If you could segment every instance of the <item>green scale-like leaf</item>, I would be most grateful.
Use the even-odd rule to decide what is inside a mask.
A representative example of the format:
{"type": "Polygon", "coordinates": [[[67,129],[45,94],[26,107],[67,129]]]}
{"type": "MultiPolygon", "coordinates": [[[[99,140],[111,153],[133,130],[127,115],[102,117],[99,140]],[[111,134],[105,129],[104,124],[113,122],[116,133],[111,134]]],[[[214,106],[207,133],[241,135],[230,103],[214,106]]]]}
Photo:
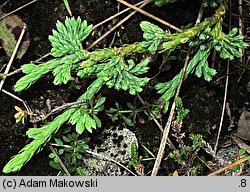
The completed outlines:
{"type": "Polygon", "coordinates": [[[84,61],[82,65],[83,69],[78,72],[78,76],[82,77],[91,74],[96,74],[98,78],[94,81],[92,83],[84,94],[84,99],[91,99],[100,89],[105,83],[109,88],[114,88],[118,90],[122,90],[126,91],[128,90],[130,94],[134,95],[137,93],[142,91],[142,86],[149,82],[149,78],[145,78],[137,77],[139,75],[147,73],[148,69],[147,65],[148,65],[149,60],[145,59],[136,65],[134,61],[132,60],[125,61],[124,57],[118,56],[113,55],[110,59],[100,60],[100,64],[93,62],[88,62],[88,60],[84,61]]]}
{"type": "Polygon", "coordinates": [[[45,63],[37,65],[31,64],[27,64],[22,66],[22,71],[27,74],[26,75],[19,79],[16,83],[15,87],[14,87],[16,92],[19,92],[23,90],[28,88],[39,79],[44,75],[52,71],[55,77],[54,84],[60,84],[64,83],[65,85],[70,79],[71,81],[71,76],[70,71],[71,73],[72,68],[76,67],[77,69],[78,65],[78,62],[85,59],[89,57],[88,53],[86,51],[82,50],[71,55],[68,55],[62,58],[52,59],[45,63]]]}
{"type": "Polygon", "coordinates": [[[142,47],[147,49],[152,53],[154,53],[158,48],[158,47],[164,39],[165,38],[167,37],[166,33],[159,27],[158,26],[153,24],[149,22],[143,21],[140,25],[141,28],[144,32],[143,36],[146,41],[142,42],[141,45],[142,47]]]}
{"type": "MultiPolygon", "coordinates": [[[[233,28],[228,35],[225,35],[221,30],[220,33],[212,33],[213,37],[213,45],[215,49],[219,54],[221,58],[233,60],[235,57],[238,58],[242,57],[242,52],[238,49],[247,48],[249,45],[247,43],[243,42],[244,37],[241,35],[237,35],[238,30],[237,28],[233,28]]],[[[221,26],[216,26],[217,28],[221,28],[221,26]]]]}
{"type": "Polygon", "coordinates": [[[122,89],[126,91],[127,90],[128,90],[130,94],[134,95],[137,93],[142,91],[142,86],[144,86],[149,80],[149,78],[142,78],[135,76],[146,73],[148,69],[147,65],[149,61],[148,60],[148,59],[143,60],[142,62],[136,65],[134,61],[133,60],[129,60],[126,62],[123,57],[119,56],[114,56],[116,57],[112,57],[104,68],[97,76],[102,77],[108,87],[111,88],[113,87],[118,90],[122,89]]]}
{"type": "Polygon", "coordinates": [[[60,57],[68,54],[72,54],[79,51],[83,49],[81,44],[84,39],[91,33],[92,29],[92,25],[87,25],[87,21],[82,21],[80,17],[79,16],[76,20],[74,17],[70,18],[66,17],[65,24],[65,25],[59,21],[58,20],[56,26],[57,30],[53,30],[53,35],[48,37],[51,42],[53,47],[51,51],[51,54],[55,57],[60,57]]]}
{"type": "Polygon", "coordinates": [[[107,61],[112,57],[114,56],[113,50],[105,48],[101,50],[98,50],[98,49],[91,53],[91,56],[86,60],[84,61],[79,65],[83,68],[78,71],[77,75],[82,78],[83,77],[94,75],[95,75],[102,71],[106,65],[107,61]]]}
{"type": "MultiPolygon", "coordinates": [[[[144,74],[148,71],[147,65],[149,61],[146,59],[137,64],[132,60],[125,61],[123,57],[127,57],[136,53],[145,53],[149,50],[141,47],[142,43],[135,43],[131,45],[126,45],[120,48],[114,49],[106,49],[94,51],[92,53],[82,50],[82,42],[92,30],[92,26],[88,26],[86,21],[81,21],[81,18],[66,18],[65,24],[57,22],[57,30],[53,30],[53,35],[49,37],[53,47],[51,52],[54,57],[60,57],[39,65],[29,64],[23,66],[22,69],[26,75],[18,81],[15,87],[16,91],[20,91],[26,89],[43,75],[49,72],[53,71],[54,75],[58,78],[54,83],[66,83],[70,78],[68,70],[79,70],[78,63],[83,68],[80,76],[91,75],[96,75],[97,79],[89,86],[87,90],[78,100],[79,101],[90,99],[101,89],[102,85],[108,84],[117,89],[129,90],[132,95],[141,91],[143,86],[150,80],[148,78],[138,77],[136,76],[144,74]],[[60,67],[65,64],[68,66],[62,69],[68,71],[65,80],[59,71],[60,67]],[[83,71],[86,67],[99,65],[93,70],[83,71]],[[77,55],[77,59],[73,58],[77,55]],[[110,50],[105,52],[104,50],[110,50]]],[[[32,128],[26,133],[30,138],[34,139],[31,143],[27,144],[22,150],[7,163],[3,171],[6,173],[19,170],[35,153],[39,151],[56,131],[65,123],[72,118],[75,113],[80,108],[72,108],[67,110],[57,117],[53,121],[46,124],[40,128],[32,128]]],[[[153,25],[147,26],[143,26],[145,31],[145,37],[152,43],[145,46],[152,52],[155,52],[160,40],[170,38],[169,49],[174,47],[191,39],[208,26],[213,26],[221,17],[225,12],[225,4],[221,4],[223,5],[217,10],[215,15],[193,28],[182,33],[167,36],[164,31],[153,25]],[[152,40],[156,41],[155,45],[152,40]]],[[[91,132],[92,128],[101,127],[101,121],[88,105],[88,111],[80,109],[79,113],[74,117],[76,125],[81,118],[81,123],[86,122],[84,127],[81,126],[77,127],[77,132],[81,132],[85,129],[91,132]],[[85,120],[82,119],[85,114],[85,120]]],[[[201,61],[196,58],[187,70],[190,73],[194,71],[196,64],[201,61]]],[[[172,82],[173,88],[178,85],[178,81],[172,82]]],[[[166,84],[162,84],[163,86],[159,86],[159,91],[163,88],[163,92],[168,91],[162,87],[166,84]]],[[[103,109],[100,105],[99,110],[103,109]]]]}
{"type": "Polygon", "coordinates": [[[61,126],[64,123],[70,118],[75,109],[68,109],[63,113],[55,118],[55,120],[47,124],[40,128],[32,128],[27,131],[27,133],[28,137],[34,139],[32,142],[28,144],[20,150],[18,154],[12,157],[12,159],[7,163],[3,169],[3,173],[8,173],[18,171],[20,170],[22,166],[28,162],[36,152],[40,152],[39,151],[44,144],[48,141],[53,133],[57,132],[57,131],[61,126]]]}
{"type": "Polygon", "coordinates": [[[159,6],[165,5],[176,2],[177,1],[179,0],[152,0],[152,2],[154,2],[157,6],[161,7],[159,6]]]}
{"type": "Polygon", "coordinates": [[[64,83],[65,85],[70,79],[71,81],[72,76],[71,78],[71,74],[70,72],[72,67],[72,63],[66,63],[68,64],[61,65],[55,68],[53,72],[54,76],[55,76],[54,83],[56,85],[64,83]]]}
{"type": "Polygon", "coordinates": [[[105,97],[101,97],[101,98],[97,100],[93,109],[87,104],[76,110],[73,114],[70,119],[71,124],[76,125],[76,132],[80,134],[82,134],[85,129],[91,133],[92,133],[92,129],[96,129],[98,126],[100,129],[101,125],[101,122],[97,116],[95,115],[99,112],[103,110],[103,108],[102,106],[106,100],[105,97]]]}
{"type": "Polygon", "coordinates": [[[223,0],[203,0],[203,6],[206,7],[215,7],[219,5],[223,0]]]}
{"type": "Polygon", "coordinates": [[[91,33],[92,29],[91,25],[88,26],[86,21],[82,21],[79,16],[76,20],[73,16],[72,18],[66,18],[65,24],[58,21],[56,26],[58,31],[53,30],[53,35],[48,37],[53,47],[51,52],[54,57],[59,57],[63,56],[65,57],[53,59],[45,63],[38,65],[31,64],[27,64],[22,66],[22,71],[27,74],[16,82],[15,91],[19,92],[27,88],[34,83],[44,75],[52,71],[55,77],[54,84],[66,84],[71,79],[71,70],[78,67],[78,63],[82,60],[89,59],[90,55],[87,51],[82,49],[82,41],[91,33]]]}
{"type": "MultiPolygon", "coordinates": [[[[210,81],[212,77],[216,74],[215,70],[211,68],[209,68],[207,60],[209,56],[211,50],[211,46],[207,45],[201,45],[198,51],[193,58],[189,61],[185,74],[184,79],[190,74],[194,72],[196,76],[201,77],[203,74],[205,80],[210,81]]],[[[156,90],[157,90],[159,94],[163,94],[160,99],[163,99],[165,103],[164,108],[164,112],[167,112],[169,106],[170,100],[174,95],[177,88],[180,82],[183,71],[183,68],[173,79],[168,82],[164,83],[158,83],[156,86],[156,90]]]]}
{"type": "Polygon", "coordinates": [[[52,59],[54,60],[51,60],[46,63],[38,65],[31,64],[27,64],[22,66],[22,70],[25,74],[26,73],[28,74],[18,80],[15,85],[14,88],[16,92],[19,92],[23,90],[28,88],[45,74],[51,71],[60,65],[60,60],[52,59]]]}

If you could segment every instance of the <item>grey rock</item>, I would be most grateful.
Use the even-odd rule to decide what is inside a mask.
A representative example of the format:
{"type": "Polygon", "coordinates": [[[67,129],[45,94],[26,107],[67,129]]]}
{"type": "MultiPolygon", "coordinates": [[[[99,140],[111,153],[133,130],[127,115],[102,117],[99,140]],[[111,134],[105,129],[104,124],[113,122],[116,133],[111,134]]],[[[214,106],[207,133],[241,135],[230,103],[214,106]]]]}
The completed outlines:
{"type": "Polygon", "coordinates": [[[250,141],[250,112],[245,108],[242,113],[238,122],[237,136],[243,139],[250,141]]]}
{"type": "MultiPolygon", "coordinates": [[[[240,148],[238,146],[234,145],[235,146],[232,146],[218,150],[216,158],[217,160],[217,166],[216,166],[213,168],[217,167],[216,170],[231,164],[235,161],[236,161],[239,156],[239,152],[240,148]]],[[[227,170],[222,172],[221,175],[228,176],[235,175],[248,175],[249,173],[248,171],[250,166],[248,161],[245,162],[241,164],[241,169],[239,169],[233,172],[231,169],[227,169],[227,170]]],[[[243,158],[242,156],[241,158],[243,158]]]]}
{"type": "MultiPolygon", "coordinates": [[[[131,159],[131,146],[134,142],[138,147],[138,142],[135,134],[126,128],[113,127],[109,129],[105,129],[99,138],[104,142],[100,145],[94,147],[96,148],[92,150],[100,155],[111,158],[125,166],[128,164],[131,159]]],[[[83,160],[83,167],[85,170],[85,174],[89,176],[123,176],[128,175],[128,171],[125,170],[120,166],[115,163],[102,158],[100,157],[94,156],[83,160]]]]}
{"type": "Polygon", "coordinates": [[[218,149],[217,155],[219,166],[220,167],[225,167],[225,166],[230,164],[235,160],[237,159],[238,153],[240,148],[237,146],[232,146],[227,148],[223,148],[219,150],[218,149]]]}

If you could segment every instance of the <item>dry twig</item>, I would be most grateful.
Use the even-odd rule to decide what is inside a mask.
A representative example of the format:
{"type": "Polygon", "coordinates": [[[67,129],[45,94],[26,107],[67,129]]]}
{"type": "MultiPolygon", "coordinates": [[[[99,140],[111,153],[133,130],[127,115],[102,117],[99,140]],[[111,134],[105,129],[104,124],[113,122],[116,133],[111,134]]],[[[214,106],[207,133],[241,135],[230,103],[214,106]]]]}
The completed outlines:
{"type": "Polygon", "coordinates": [[[1,9],[11,0],[9,0],[5,1],[2,5],[1,3],[0,8],[1,9]]]}
{"type": "MultiPolygon", "coordinates": [[[[94,26],[93,25],[93,29],[94,29],[107,22],[113,19],[126,12],[130,10],[131,10],[131,8],[127,8],[115,14],[99,23],[94,26]]],[[[138,6],[144,3],[148,2],[148,0],[144,0],[144,1],[139,2],[135,4],[134,5],[134,6],[138,6]]]]}
{"type": "Polygon", "coordinates": [[[1,17],[0,16],[0,20],[7,17],[12,14],[18,11],[31,4],[36,2],[37,1],[39,0],[34,0],[30,2],[12,11],[6,14],[1,17]]]}
{"type": "MultiPolygon", "coordinates": [[[[156,176],[158,172],[161,162],[162,159],[164,154],[166,142],[167,142],[168,136],[171,126],[172,121],[174,116],[175,110],[175,102],[173,102],[171,108],[167,123],[166,124],[164,129],[163,136],[161,140],[161,143],[158,152],[153,169],[151,175],[152,176],[156,176]]],[[[181,77],[180,82],[177,89],[175,94],[174,101],[176,100],[176,99],[179,95],[182,84],[186,71],[189,60],[190,58],[191,50],[189,47],[187,54],[184,65],[181,77]]],[[[196,23],[197,24],[202,16],[203,10],[203,6],[201,6],[199,12],[196,23]]]]}
{"type": "Polygon", "coordinates": [[[119,2],[139,12],[159,22],[177,31],[178,32],[182,32],[182,30],[171,24],[151,14],[131,4],[130,4],[127,2],[123,0],[116,0],[119,2]]]}
{"type": "MultiPolygon", "coordinates": [[[[119,22],[113,27],[99,38],[88,47],[85,49],[88,50],[90,49],[99,43],[103,39],[112,32],[126,21],[136,13],[138,11],[134,11],[131,13],[126,17],[119,22]]],[[[150,2],[148,1],[147,1],[141,5],[140,8],[142,8],[150,2]]]]}
{"type": "Polygon", "coordinates": [[[84,101],[78,101],[80,102],[76,102],[68,103],[64,104],[52,110],[48,113],[44,115],[39,119],[34,120],[31,122],[36,123],[40,121],[43,121],[49,117],[50,116],[63,110],[70,108],[78,107],[86,102],[84,101]]]}
{"type": "Polygon", "coordinates": [[[107,160],[115,163],[123,168],[132,174],[132,175],[136,176],[138,176],[126,167],[120,163],[111,158],[107,157],[91,151],[90,150],[86,150],[86,152],[90,154],[95,156],[100,157],[107,160]]]}
{"type": "MultiPolygon", "coordinates": [[[[225,84],[224,97],[222,110],[220,122],[219,128],[217,136],[216,143],[214,147],[214,149],[215,155],[217,153],[218,145],[221,132],[224,118],[225,111],[227,98],[228,86],[229,79],[230,67],[230,60],[228,60],[227,63],[226,80],[225,84]]],[[[232,8],[231,4],[232,4],[231,0],[229,2],[229,10],[230,14],[229,19],[229,30],[231,30],[231,21],[232,17],[231,12],[232,8]]]]}
{"type": "Polygon", "coordinates": [[[49,147],[53,154],[57,157],[58,161],[60,164],[65,173],[70,176],[70,174],[68,170],[61,159],[58,155],[56,151],[54,150],[53,146],[49,146],[49,147]]]}
{"type": "Polygon", "coordinates": [[[250,156],[246,156],[248,157],[245,157],[236,161],[236,162],[230,164],[216,171],[209,174],[208,176],[214,176],[220,173],[236,166],[248,160],[250,160],[250,156]]]}
{"type": "Polygon", "coordinates": [[[15,56],[17,52],[21,42],[26,30],[26,25],[24,25],[18,40],[16,45],[14,49],[10,59],[8,63],[4,72],[4,75],[0,83],[0,91],[1,91],[6,78],[7,73],[8,74],[12,64],[14,60],[15,56]]]}
{"type": "MultiPolygon", "coordinates": [[[[158,172],[159,166],[160,168],[161,161],[163,157],[165,149],[166,141],[167,143],[168,136],[170,129],[172,120],[173,120],[175,109],[175,102],[173,102],[168,119],[168,120],[165,126],[162,139],[161,138],[161,143],[158,152],[153,169],[151,175],[152,176],[156,176],[158,172]]],[[[186,57],[184,66],[180,82],[176,92],[174,100],[178,97],[181,87],[186,70],[187,66],[190,57],[190,53],[189,51],[186,57]]]]}
{"type": "MultiPolygon", "coordinates": [[[[140,102],[145,106],[149,115],[153,120],[158,127],[161,132],[162,133],[163,133],[163,129],[162,126],[155,117],[154,113],[153,115],[149,108],[148,107],[146,103],[142,98],[139,93],[137,93],[137,97],[138,97],[140,102]]],[[[169,145],[171,149],[176,149],[176,148],[170,139],[169,137],[168,140],[167,139],[169,145]]]]}
{"type": "Polygon", "coordinates": [[[28,114],[32,114],[31,108],[28,106],[27,102],[23,100],[15,95],[3,89],[1,91],[7,95],[21,102],[22,102],[28,113],[28,114]]]}
{"type": "Polygon", "coordinates": [[[10,59],[8,63],[4,72],[4,76],[3,76],[1,81],[0,84],[0,92],[2,91],[4,93],[19,101],[21,101],[25,107],[28,113],[31,113],[31,110],[25,101],[21,99],[13,94],[3,89],[2,89],[7,76],[8,76],[9,71],[14,60],[16,54],[20,45],[22,39],[25,33],[26,29],[26,25],[25,24],[22,30],[16,45],[14,49],[10,59]]]}

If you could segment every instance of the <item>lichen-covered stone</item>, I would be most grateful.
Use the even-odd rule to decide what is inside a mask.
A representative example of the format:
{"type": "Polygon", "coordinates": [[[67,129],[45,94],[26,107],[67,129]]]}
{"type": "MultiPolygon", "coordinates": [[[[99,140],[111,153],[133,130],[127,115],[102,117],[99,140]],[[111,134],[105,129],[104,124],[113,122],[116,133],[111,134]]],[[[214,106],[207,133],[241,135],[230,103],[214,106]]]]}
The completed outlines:
{"type": "MultiPolygon", "coordinates": [[[[216,166],[215,166],[217,170],[220,168],[224,167],[229,165],[235,161],[236,161],[239,156],[239,152],[240,148],[238,146],[234,145],[235,146],[232,146],[218,150],[217,155],[217,162],[216,166]]],[[[242,164],[242,169],[240,172],[239,170],[233,171],[230,169],[227,170],[221,173],[221,175],[228,175],[226,176],[236,175],[241,173],[241,175],[248,174],[248,170],[250,166],[248,162],[246,162],[242,164]]]]}
{"type": "MultiPolygon", "coordinates": [[[[136,143],[138,145],[137,139],[134,133],[129,130],[130,129],[119,127],[113,127],[109,129],[105,129],[103,133],[101,134],[100,139],[104,142],[100,145],[95,147],[93,151],[101,155],[115,160],[123,165],[127,166],[129,161],[131,160],[131,147],[132,143],[136,143]]],[[[129,173],[120,166],[115,163],[102,158],[97,156],[93,156],[90,158],[83,160],[83,166],[82,166],[85,170],[85,174],[89,176],[123,176],[129,173]]]]}

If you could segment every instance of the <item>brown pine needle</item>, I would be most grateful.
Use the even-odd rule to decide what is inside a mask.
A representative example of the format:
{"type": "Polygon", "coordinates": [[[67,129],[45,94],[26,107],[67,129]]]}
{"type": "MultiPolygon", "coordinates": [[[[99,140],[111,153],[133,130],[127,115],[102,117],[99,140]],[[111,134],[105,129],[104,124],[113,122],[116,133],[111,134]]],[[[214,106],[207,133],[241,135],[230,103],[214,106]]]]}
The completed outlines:
{"type": "Polygon", "coordinates": [[[250,156],[246,156],[248,157],[245,157],[241,159],[237,160],[237,161],[222,168],[214,172],[209,174],[208,176],[214,176],[222,172],[223,171],[227,170],[234,167],[235,166],[236,166],[248,160],[250,160],[250,156]]]}

